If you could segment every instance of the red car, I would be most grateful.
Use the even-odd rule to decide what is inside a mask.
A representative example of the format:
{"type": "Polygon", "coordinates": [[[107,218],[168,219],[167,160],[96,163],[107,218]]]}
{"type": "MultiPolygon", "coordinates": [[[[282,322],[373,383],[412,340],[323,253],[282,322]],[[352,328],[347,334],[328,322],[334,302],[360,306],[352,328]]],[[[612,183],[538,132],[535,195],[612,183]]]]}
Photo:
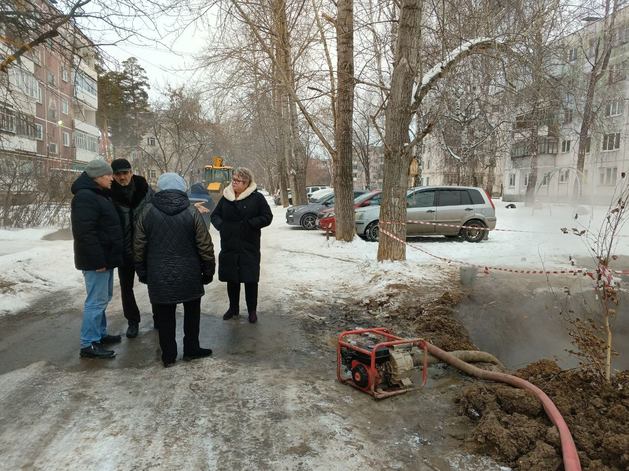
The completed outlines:
{"type": "MultiPolygon", "coordinates": [[[[335,232],[335,226],[334,207],[327,208],[318,213],[316,225],[320,230],[326,231],[335,232]]],[[[382,194],[382,190],[375,190],[359,196],[354,200],[354,209],[361,207],[375,205],[381,205],[382,194]]]]}

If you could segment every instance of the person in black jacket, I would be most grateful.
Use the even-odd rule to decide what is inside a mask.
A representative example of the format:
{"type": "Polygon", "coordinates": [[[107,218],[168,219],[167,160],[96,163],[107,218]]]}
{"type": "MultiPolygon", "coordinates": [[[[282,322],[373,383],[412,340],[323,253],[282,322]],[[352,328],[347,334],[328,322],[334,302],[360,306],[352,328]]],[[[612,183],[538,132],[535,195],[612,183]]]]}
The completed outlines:
{"type": "Polygon", "coordinates": [[[186,191],[186,183],[178,174],[165,173],[158,180],[158,191],[139,216],[134,236],[134,259],[139,281],[147,284],[149,296],[159,327],[159,338],[164,367],[174,365],[177,355],[175,305],[183,303],[184,317],[183,359],[187,361],[212,355],[212,350],[201,348],[199,344],[200,310],[201,298],[205,293],[203,285],[208,284],[212,281],[215,270],[214,248],[210,234],[198,210],[190,204],[186,191]]]}
{"type": "Polygon", "coordinates": [[[251,170],[243,167],[236,169],[231,183],[225,189],[221,198],[211,216],[211,222],[221,235],[221,250],[219,256],[219,280],[227,283],[229,302],[229,309],[223,316],[224,321],[239,315],[240,284],[244,283],[249,322],[254,323],[258,321],[257,310],[258,286],[260,271],[260,248],[261,228],[271,225],[273,217],[271,210],[264,196],[258,192],[251,170]]]}
{"type": "Polygon", "coordinates": [[[129,161],[125,159],[115,159],[111,164],[114,181],[111,188],[111,196],[119,215],[122,228],[124,241],[123,264],[118,268],[118,272],[123,310],[124,315],[128,323],[126,335],[129,339],[137,337],[139,331],[140,311],[137,305],[134,293],[134,281],[136,272],[133,260],[133,233],[137,217],[155,193],[144,177],[133,174],[129,161]]]}
{"type": "Polygon", "coordinates": [[[113,295],[113,269],[122,264],[122,252],[123,246],[122,231],[114,205],[109,196],[109,191],[113,179],[111,165],[101,160],[93,160],[87,164],[86,169],[72,185],[71,190],[74,196],[71,205],[71,218],[74,243],[74,257],[76,269],[82,270],[86,285],[87,297],[85,302],[83,320],[80,334],[81,340],[80,356],[86,358],[114,358],[115,352],[102,346],[121,341],[120,335],[108,335],[107,330],[106,308],[113,295]]]}

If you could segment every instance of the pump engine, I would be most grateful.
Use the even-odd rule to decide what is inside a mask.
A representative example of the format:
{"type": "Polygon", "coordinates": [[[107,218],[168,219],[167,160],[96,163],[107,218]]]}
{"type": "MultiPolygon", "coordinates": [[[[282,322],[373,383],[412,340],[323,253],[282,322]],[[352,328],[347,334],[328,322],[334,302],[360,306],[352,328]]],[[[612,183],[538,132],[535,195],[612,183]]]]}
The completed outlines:
{"type": "Polygon", "coordinates": [[[337,373],[340,381],[345,382],[378,398],[404,393],[415,388],[411,377],[419,368],[423,369],[423,386],[426,379],[426,366],[427,358],[425,342],[421,339],[404,339],[391,335],[387,328],[368,329],[345,332],[339,337],[337,348],[337,373]],[[371,340],[368,344],[362,343],[365,339],[371,340]]]}

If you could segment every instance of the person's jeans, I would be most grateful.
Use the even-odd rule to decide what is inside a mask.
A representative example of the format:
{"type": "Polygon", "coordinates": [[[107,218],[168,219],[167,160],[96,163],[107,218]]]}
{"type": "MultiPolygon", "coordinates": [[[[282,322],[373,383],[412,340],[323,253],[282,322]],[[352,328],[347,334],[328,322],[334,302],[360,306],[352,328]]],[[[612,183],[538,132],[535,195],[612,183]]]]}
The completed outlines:
{"type": "Polygon", "coordinates": [[[135,299],[134,292],[135,267],[133,261],[125,259],[123,266],[118,267],[118,272],[124,317],[128,320],[128,325],[140,324],[140,312],[135,299]]]}
{"type": "Polygon", "coordinates": [[[106,308],[113,295],[113,289],[114,281],[113,268],[100,273],[93,270],[83,272],[85,280],[87,296],[85,303],[83,320],[80,334],[81,338],[81,348],[89,347],[94,342],[100,342],[101,338],[108,336],[107,329],[106,308]]]}

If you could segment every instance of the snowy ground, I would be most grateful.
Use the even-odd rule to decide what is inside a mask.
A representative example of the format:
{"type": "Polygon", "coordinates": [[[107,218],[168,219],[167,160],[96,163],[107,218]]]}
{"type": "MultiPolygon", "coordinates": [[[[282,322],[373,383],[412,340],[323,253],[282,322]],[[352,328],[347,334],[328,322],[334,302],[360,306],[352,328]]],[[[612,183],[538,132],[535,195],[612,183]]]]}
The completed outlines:
{"type": "MultiPolygon", "coordinates": [[[[291,292],[295,284],[303,285],[314,293],[321,284],[354,287],[360,290],[371,290],[407,277],[419,281],[424,280],[437,281],[441,276],[448,277],[453,267],[413,248],[407,248],[407,261],[402,263],[380,263],[376,261],[377,245],[357,238],[351,243],[338,242],[318,231],[308,232],[285,223],[285,209],[271,203],[274,213],[274,222],[263,233],[263,238],[285,254],[273,261],[273,269],[263,283],[291,292]],[[331,270],[328,260],[333,258],[345,262],[347,269],[331,270]]],[[[482,266],[530,270],[555,270],[593,267],[591,252],[592,239],[563,233],[560,228],[588,229],[588,234],[596,235],[609,208],[601,207],[587,207],[591,214],[574,219],[573,207],[555,206],[533,212],[519,203],[516,209],[505,209],[506,204],[496,200],[498,222],[497,229],[529,232],[491,232],[489,240],[476,244],[448,241],[442,237],[408,240],[410,244],[439,257],[476,264],[482,266]],[[578,265],[571,268],[571,259],[575,259],[578,265]]],[[[42,295],[64,289],[82,289],[82,276],[73,266],[72,240],[41,240],[43,236],[55,232],[58,228],[45,228],[13,231],[0,230],[0,315],[18,312],[42,295]]],[[[629,226],[623,228],[616,252],[620,257],[616,269],[629,269],[621,264],[629,254],[629,226]]],[[[492,271],[490,276],[500,277],[500,272],[492,271]]],[[[212,229],[213,238],[218,241],[217,233],[212,229]]]]}
{"type": "MultiPolygon", "coordinates": [[[[84,293],[82,277],[73,264],[72,240],[56,240],[56,228],[0,232],[0,451],[0,470],[156,470],[189,469],[212,470],[270,470],[413,469],[421,471],[497,471],[505,469],[483,457],[469,455],[459,448],[471,425],[456,413],[453,399],[458,387],[471,381],[446,368],[432,368],[427,389],[379,402],[336,381],[335,336],[318,324],[319,315],[340,311],[344,303],[371,297],[392,285],[414,283],[438,295],[458,284],[458,266],[445,264],[419,251],[407,249],[407,262],[377,263],[377,244],[358,239],[342,244],[317,231],[308,232],[285,223],[285,209],[271,204],[276,220],[263,231],[262,268],[258,324],[248,325],[245,316],[225,323],[220,319],[228,303],[223,283],[211,283],[202,302],[201,344],[215,349],[211,358],[189,363],[178,361],[174,368],[164,369],[159,361],[156,332],[143,321],[139,338],[115,345],[116,358],[105,362],[78,359],[78,336],[84,293]],[[315,344],[310,340],[319,330],[327,337],[315,344]],[[304,320],[310,322],[307,335],[304,320]]],[[[477,244],[447,240],[442,237],[416,239],[410,242],[435,255],[482,265],[519,269],[570,269],[570,258],[589,264],[589,254],[582,238],[560,232],[560,227],[575,227],[571,208],[562,206],[535,212],[520,207],[508,210],[497,201],[498,228],[531,232],[492,232],[488,241],[477,244]]],[[[118,288],[108,310],[111,333],[125,333],[118,288]]],[[[146,289],[142,284],[135,290],[144,318],[150,318],[146,289]]],[[[629,239],[621,238],[618,247],[619,261],[627,261],[629,239]]],[[[599,227],[606,208],[594,208],[592,227],[599,227]]],[[[483,280],[498,283],[506,275],[492,270],[483,280]]],[[[218,247],[218,234],[210,231],[218,247]]]]}

